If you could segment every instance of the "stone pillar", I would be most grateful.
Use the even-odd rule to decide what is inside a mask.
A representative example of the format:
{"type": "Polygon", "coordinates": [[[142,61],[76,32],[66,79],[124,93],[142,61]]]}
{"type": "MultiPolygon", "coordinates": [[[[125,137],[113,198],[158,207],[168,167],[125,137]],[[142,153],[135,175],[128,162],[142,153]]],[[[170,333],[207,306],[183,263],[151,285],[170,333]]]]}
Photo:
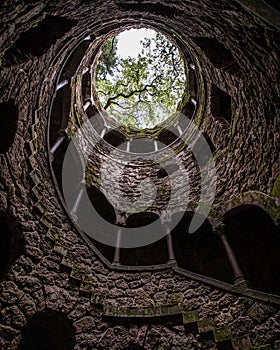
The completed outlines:
{"type": "Polygon", "coordinates": [[[176,262],[176,260],[174,252],[173,242],[170,230],[170,225],[166,226],[166,235],[168,251],[169,262],[176,262]]]}
{"type": "Polygon", "coordinates": [[[191,101],[195,107],[197,104],[197,100],[196,102],[195,97],[194,99],[192,96],[191,101]]]}
{"type": "Polygon", "coordinates": [[[177,129],[179,133],[179,136],[183,135],[181,134],[183,133],[181,128],[180,125],[177,125],[177,129]]]}
{"type": "Polygon", "coordinates": [[[65,79],[60,82],[58,84],[56,88],[56,92],[57,91],[63,87],[68,84],[69,81],[66,79],[65,79]]]}
{"type": "Polygon", "coordinates": [[[172,263],[176,263],[176,260],[174,252],[173,242],[170,228],[171,224],[170,214],[168,213],[166,213],[161,216],[161,221],[162,225],[165,230],[167,243],[168,253],[168,262],[172,263]]]}
{"type": "Polygon", "coordinates": [[[115,249],[114,256],[113,265],[121,265],[120,260],[120,248],[122,233],[122,227],[119,227],[117,232],[117,236],[115,249]]]}
{"type": "Polygon", "coordinates": [[[157,140],[154,140],[154,150],[155,152],[158,151],[158,144],[157,140]]]}
{"type": "Polygon", "coordinates": [[[87,101],[84,105],[83,107],[85,111],[86,111],[89,106],[90,106],[91,102],[89,101],[87,101]]]}
{"type": "Polygon", "coordinates": [[[106,126],[105,126],[102,131],[100,135],[101,138],[103,138],[106,132],[107,128],[106,126]]]}
{"type": "Polygon", "coordinates": [[[131,142],[129,139],[127,142],[126,148],[126,152],[130,152],[130,146],[131,142]]]}
{"type": "Polygon", "coordinates": [[[50,153],[53,155],[57,150],[63,142],[64,141],[66,137],[66,133],[64,132],[62,132],[52,147],[51,146],[50,153]]]}
{"type": "Polygon", "coordinates": [[[243,284],[247,285],[246,281],[242,272],[234,252],[226,236],[224,231],[224,227],[222,227],[218,232],[219,235],[221,239],[228,258],[235,277],[235,279],[234,283],[237,284],[243,284]]]}
{"type": "Polygon", "coordinates": [[[80,185],[80,187],[75,201],[71,210],[70,214],[74,220],[75,221],[77,221],[77,214],[82,197],[84,193],[85,188],[85,184],[83,180],[80,185]]]}

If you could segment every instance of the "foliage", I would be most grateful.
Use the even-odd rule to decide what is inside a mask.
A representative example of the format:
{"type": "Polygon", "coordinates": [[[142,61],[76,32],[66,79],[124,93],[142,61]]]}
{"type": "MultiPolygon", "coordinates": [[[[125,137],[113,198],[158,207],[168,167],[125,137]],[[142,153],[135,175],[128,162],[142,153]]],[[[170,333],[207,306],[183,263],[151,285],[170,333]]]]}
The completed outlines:
{"type": "Polygon", "coordinates": [[[141,51],[136,58],[131,57],[125,58],[121,58],[117,56],[117,40],[112,39],[105,45],[99,60],[96,77],[96,85],[99,97],[102,104],[107,113],[119,123],[127,126],[131,125],[139,128],[152,127],[159,124],[166,119],[170,115],[175,112],[185,89],[185,85],[186,81],[184,64],[177,47],[169,41],[166,37],[159,33],[156,33],[155,37],[145,39],[141,41],[141,51]]]}
{"type": "Polygon", "coordinates": [[[107,75],[107,74],[112,75],[113,75],[114,68],[115,68],[118,63],[117,50],[117,45],[118,41],[117,36],[113,38],[109,39],[105,44],[102,49],[101,56],[100,54],[98,65],[97,67],[96,78],[97,81],[105,80],[107,75]]]}

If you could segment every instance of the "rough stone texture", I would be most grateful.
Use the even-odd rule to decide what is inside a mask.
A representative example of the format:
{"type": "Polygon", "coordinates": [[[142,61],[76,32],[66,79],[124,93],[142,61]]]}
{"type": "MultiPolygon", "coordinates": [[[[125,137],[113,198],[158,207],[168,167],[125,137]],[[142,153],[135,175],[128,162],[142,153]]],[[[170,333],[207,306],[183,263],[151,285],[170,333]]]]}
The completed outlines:
{"type": "MultiPolygon", "coordinates": [[[[235,73],[216,68],[195,44],[208,92],[211,82],[230,95],[233,103],[233,115],[232,124],[226,127],[212,118],[210,109],[211,97],[208,93],[202,127],[215,143],[218,178],[218,186],[215,204],[217,208],[247,190],[260,191],[270,195],[279,171],[279,101],[278,69],[279,53],[279,30],[234,1],[191,0],[187,1],[144,1],[142,8],[137,1],[37,1],[33,2],[5,0],[1,5],[1,63],[0,80],[1,92],[0,103],[14,98],[19,111],[18,125],[13,144],[5,154],[0,154],[1,168],[1,181],[0,204],[1,216],[9,214],[20,224],[25,242],[25,252],[11,267],[0,283],[0,348],[5,349],[17,349],[22,328],[35,313],[45,309],[56,310],[67,315],[75,327],[76,345],[74,350],[91,349],[121,349],[135,343],[147,349],[220,349],[213,337],[206,340],[198,330],[195,322],[184,326],[181,319],[171,319],[129,322],[103,318],[101,305],[108,304],[115,306],[150,306],[180,303],[183,311],[197,311],[199,319],[212,318],[216,328],[228,326],[233,337],[249,337],[250,347],[269,343],[275,350],[279,348],[280,313],[278,304],[262,300],[259,295],[243,295],[242,291],[231,292],[227,287],[215,286],[209,282],[183,275],[170,267],[162,271],[146,271],[128,272],[109,268],[88,245],[75,228],[70,218],[66,215],[58,196],[51,176],[47,155],[46,131],[48,106],[51,96],[39,100],[41,86],[53,92],[54,78],[65,53],[60,53],[58,61],[54,62],[57,53],[74,36],[84,32],[92,22],[101,30],[108,20],[145,17],[149,23],[161,23],[168,31],[173,28],[186,37],[194,37],[198,32],[201,37],[217,37],[231,52],[240,67],[235,73]],[[45,17],[46,13],[77,20],[78,24],[57,41],[40,57],[32,57],[23,63],[9,67],[5,59],[5,51],[15,43],[19,34],[30,29],[45,17]],[[41,108],[39,120],[36,111],[41,108]]],[[[176,160],[185,162],[187,155],[181,152],[176,160]]],[[[185,183],[182,178],[177,187],[185,183]]]]}

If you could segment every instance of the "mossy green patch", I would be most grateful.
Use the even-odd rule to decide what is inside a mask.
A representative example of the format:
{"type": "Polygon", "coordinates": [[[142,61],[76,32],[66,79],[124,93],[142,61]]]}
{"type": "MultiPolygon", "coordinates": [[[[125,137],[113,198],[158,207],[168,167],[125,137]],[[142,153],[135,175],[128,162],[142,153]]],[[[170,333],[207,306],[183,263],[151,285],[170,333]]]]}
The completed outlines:
{"type": "Polygon", "coordinates": [[[229,327],[226,327],[222,328],[216,329],[213,331],[214,335],[215,342],[219,342],[227,340],[230,340],[232,336],[231,333],[231,331],[229,327]]]}
{"type": "Polygon", "coordinates": [[[280,198],[280,173],[276,179],[275,184],[274,182],[273,188],[271,194],[273,197],[277,197],[280,198]]]}
{"type": "Polygon", "coordinates": [[[185,324],[198,322],[197,321],[199,320],[199,316],[197,311],[189,311],[185,312],[182,312],[183,319],[183,323],[185,324]]]}

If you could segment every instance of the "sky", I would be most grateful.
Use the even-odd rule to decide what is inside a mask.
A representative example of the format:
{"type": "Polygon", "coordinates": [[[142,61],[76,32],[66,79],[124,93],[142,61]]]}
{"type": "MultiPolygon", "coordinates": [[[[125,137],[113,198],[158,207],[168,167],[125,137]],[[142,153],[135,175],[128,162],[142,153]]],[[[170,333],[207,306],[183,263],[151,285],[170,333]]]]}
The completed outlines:
{"type": "Polygon", "coordinates": [[[150,38],[155,37],[156,33],[155,31],[150,29],[143,28],[141,29],[134,29],[126,30],[122,32],[117,36],[118,38],[118,50],[117,52],[121,59],[122,58],[126,58],[129,56],[133,58],[136,58],[141,49],[140,42],[142,40],[145,38],[150,38]]]}

